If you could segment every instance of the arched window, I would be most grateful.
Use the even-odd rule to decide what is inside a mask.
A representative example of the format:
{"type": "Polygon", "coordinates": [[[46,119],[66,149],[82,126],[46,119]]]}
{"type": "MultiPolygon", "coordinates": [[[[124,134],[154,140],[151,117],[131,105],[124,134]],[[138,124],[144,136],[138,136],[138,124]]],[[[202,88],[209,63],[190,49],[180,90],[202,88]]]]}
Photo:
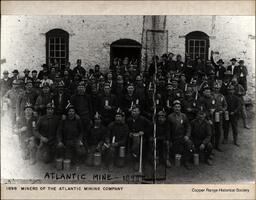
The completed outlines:
{"type": "Polygon", "coordinates": [[[140,65],[141,53],[142,45],[138,42],[134,40],[130,39],[121,39],[114,42],[110,45],[110,64],[112,64],[114,58],[119,58],[124,59],[122,58],[127,57],[130,59],[135,59],[137,60],[139,65],[140,65]]]}
{"type": "Polygon", "coordinates": [[[190,33],[186,35],[186,53],[188,53],[192,59],[196,59],[194,58],[199,57],[204,61],[205,61],[208,59],[209,45],[209,36],[203,32],[199,31],[193,31],[195,32],[190,32],[190,33]]]}
{"type": "Polygon", "coordinates": [[[46,34],[46,62],[49,66],[50,63],[54,63],[55,58],[59,64],[62,70],[68,61],[69,57],[69,33],[61,29],[54,29],[49,31],[46,34]]]}

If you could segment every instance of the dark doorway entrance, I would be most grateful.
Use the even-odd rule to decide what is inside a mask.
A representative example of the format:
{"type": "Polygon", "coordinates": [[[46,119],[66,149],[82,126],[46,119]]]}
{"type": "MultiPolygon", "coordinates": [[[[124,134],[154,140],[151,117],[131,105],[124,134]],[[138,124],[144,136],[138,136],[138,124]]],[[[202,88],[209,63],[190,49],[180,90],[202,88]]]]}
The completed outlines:
{"type": "Polygon", "coordinates": [[[110,45],[110,66],[116,56],[117,57],[123,59],[124,57],[128,57],[130,61],[132,59],[137,59],[139,65],[140,67],[141,59],[141,51],[142,45],[136,41],[135,40],[127,39],[121,39],[114,42],[110,45]]]}

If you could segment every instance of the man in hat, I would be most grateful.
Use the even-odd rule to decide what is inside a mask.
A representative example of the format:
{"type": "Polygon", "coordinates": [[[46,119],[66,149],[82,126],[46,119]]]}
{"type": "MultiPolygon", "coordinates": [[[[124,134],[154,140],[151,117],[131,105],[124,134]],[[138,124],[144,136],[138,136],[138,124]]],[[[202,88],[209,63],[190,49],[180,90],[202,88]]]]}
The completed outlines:
{"type": "Polygon", "coordinates": [[[115,114],[115,120],[108,125],[108,129],[109,131],[106,140],[106,142],[103,147],[104,151],[104,156],[106,160],[107,165],[108,165],[110,170],[112,169],[114,162],[118,157],[118,155],[120,147],[124,147],[127,148],[127,142],[129,134],[129,129],[126,123],[125,124],[124,116],[125,118],[124,112],[122,112],[120,108],[118,108],[115,114]]]}
{"type": "Polygon", "coordinates": [[[77,65],[73,70],[74,74],[78,74],[83,77],[84,75],[85,77],[86,71],[81,65],[82,63],[81,59],[78,59],[77,61],[77,65]]]}
{"type": "Polygon", "coordinates": [[[73,71],[71,68],[71,64],[72,63],[68,62],[67,63],[62,71],[62,76],[64,76],[64,72],[67,71],[69,79],[73,79],[74,76],[73,71]]]}
{"type": "Polygon", "coordinates": [[[241,102],[239,98],[234,94],[235,90],[234,86],[232,85],[231,84],[228,88],[228,94],[226,97],[227,106],[227,110],[229,113],[229,121],[225,121],[224,126],[224,138],[223,143],[226,144],[227,144],[228,140],[229,129],[229,125],[231,124],[233,135],[233,141],[234,145],[239,146],[237,139],[238,135],[238,119],[239,113],[241,109],[241,102]]]}
{"type": "Polygon", "coordinates": [[[117,100],[115,95],[113,94],[111,94],[111,90],[110,85],[107,81],[104,86],[104,93],[100,95],[99,94],[98,101],[98,105],[99,111],[103,118],[103,123],[106,127],[112,120],[113,122],[114,114],[115,109],[116,111],[117,105],[117,100]]]}
{"type": "Polygon", "coordinates": [[[104,74],[100,71],[100,66],[99,65],[95,65],[94,70],[94,75],[97,80],[100,79],[98,78],[104,74]]]}
{"type": "Polygon", "coordinates": [[[38,78],[38,79],[42,80],[44,75],[45,74],[49,75],[48,66],[45,64],[43,64],[42,67],[43,69],[39,71],[38,78]]]}
{"type": "Polygon", "coordinates": [[[225,71],[226,71],[226,68],[222,65],[224,65],[224,61],[221,59],[218,60],[216,64],[213,58],[213,51],[211,51],[211,60],[213,67],[214,65],[215,76],[217,80],[223,80],[225,71]]]}
{"type": "Polygon", "coordinates": [[[238,98],[239,97],[241,104],[241,111],[240,111],[243,122],[244,128],[249,129],[251,128],[248,125],[247,119],[247,115],[244,99],[245,94],[246,96],[246,92],[242,86],[242,85],[239,84],[236,77],[233,77],[232,82],[233,87],[234,85],[235,90],[235,94],[238,98]]]}
{"type": "Polygon", "coordinates": [[[236,76],[239,84],[241,84],[245,90],[246,92],[247,90],[247,80],[248,72],[247,68],[244,64],[244,60],[240,60],[238,63],[240,64],[234,68],[234,76],[236,76]]]}
{"type": "Polygon", "coordinates": [[[129,84],[127,87],[127,92],[124,96],[121,103],[121,108],[125,113],[127,117],[130,116],[130,112],[133,105],[142,105],[143,102],[141,102],[140,97],[136,96],[134,92],[134,86],[133,84],[129,84]]]}
{"type": "Polygon", "coordinates": [[[90,119],[91,119],[93,115],[92,110],[92,106],[91,97],[90,95],[86,93],[86,88],[84,84],[85,83],[80,82],[77,87],[76,93],[73,95],[71,97],[70,101],[72,105],[74,105],[76,112],[80,117],[83,125],[83,130],[84,132],[88,131],[88,127],[90,123],[90,119]]]}
{"type": "Polygon", "coordinates": [[[36,145],[35,141],[34,132],[35,125],[37,120],[35,116],[33,116],[33,105],[27,102],[24,107],[23,117],[22,115],[17,122],[17,129],[13,130],[18,134],[19,138],[19,140],[22,151],[22,158],[26,160],[29,159],[30,159],[30,164],[34,164],[36,161],[36,145]]]}
{"type": "Polygon", "coordinates": [[[124,83],[123,78],[121,75],[117,75],[116,83],[114,88],[113,89],[113,93],[116,95],[118,103],[118,106],[121,107],[121,102],[124,97],[125,93],[124,83]]]}
{"type": "Polygon", "coordinates": [[[12,81],[19,79],[19,71],[16,69],[12,71],[13,76],[11,77],[12,81]]]}
{"type": "Polygon", "coordinates": [[[129,146],[133,159],[135,163],[135,168],[136,170],[138,166],[138,162],[140,155],[140,145],[142,145],[144,149],[142,155],[144,161],[146,156],[148,155],[144,152],[148,152],[147,146],[150,132],[152,131],[152,123],[147,119],[140,114],[141,112],[139,107],[135,105],[133,105],[131,111],[131,116],[127,119],[127,123],[129,128],[129,135],[130,137],[129,146]],[[140,137],[142,137],[143,135],[143,142],[144,143],[140,144],[140,137]]]}
{"type": "Polygon", "coordinates": [[[9,109],[10,112],[9,112],[12,124],[12,127],[14,127],[16,123],[17,117],[17,110],[16,112],[17,105],[17,101],[19,96],[23,91],[20,87],[20,80],[14,80],[12,83],[12,88],[8,91],[6,93],[3,98],[3,102],[7,103],[7,105],[9,109]]]}
{"type": "Polygon", "coordinates": [[[30,80],[29,78],[25,84],[25,89],[19,96],[17,102],[17,116],[20,117],[24,115],[23,111],[26,104],[28,102],[33,106],[35,105],[38,95],[38,94],[34,89],[33,91],[33,86],[31,78],[30,80]]]}
{"type": "Polygon", "coordinates": [[[175,67],[177,72],[183,72],[184,70],[184,62],[182,62],[182,58],[180,54],[179,53],[176,57],[175,67]]]}
{"type": "Polygon", "coordinates": [[[78,116],[76,115],[76,111],[74,106],[71,103],[67,108],[67,117],[63,118],[60,122],[57,133],[58,147],[63,147],[64,145],[65,150],[64,157],[65,159],[69,159],[73,162],[75,162],[80,158],[86,154],[86,149],[84,144],[83,141],[84,134],[82,122],[78,116]]]}
{"type": "Polygon", "coordinates": [[[186,169],[190,169],[190,167],[188,164],[189,159],[193,150],[192,147],[192,143],[190,139],[191,133],[191,127],[189,121],[187,117],[184,113],[181,112],[181,103],[178,99],[173,102],[173,108],[174,112],[169,115],[168,118],[168,122],[170,127],[170,131],[171,135],[170,136],[170,140],[172,144],[172,150],[174,154],[181,154],[183,157],[183,164],[186,169]]]}
{"type": "Polygon", "coordinates": [[[190,82],[192,77],[194,74],[194,62],[190,55],[186,54],[185,63],[184,71],[186,78],[187,81],[190,82]]]}
{"type": "Polygon", "coordinates": [[[40,87],[43,87],[43,85],[48,84],[50,87],[53,83],[53,80],[49,79],[48,77],[49,77],[48,73],[43,73],[42,75],[43,77],[41,81],[40,87]]]}
{"type": "Polygon", "coordinates": [[[37,81],[41,79],[38,79],[37,76],[37,70],[32,70],[31,75],[33,76],[31,78],[33,86],[35,86],[37,81]]]}
{"type": "Polygon", "coordinates": [[[177,71],[176,66],[176,61],[173,60],[174,54],[175,53],[170,52],[168,55],[168,59],[167,64],[168,62],[167,66],[168,64],[167,72],[169,72],[174,71],[172,72],[177,71]]]}
{"type": "Polygon", "coordinates": [[[196,114],[198,109],[197,106],[197,100],[195,98],[192,86],[190,85],[188,85],[186,90],[185,93],[185,97],[182,101],[181,103],[182,105],[182,112],[186,114],[187,118],[188,118],[190,122],[191,121],[196,118],[196,114]]]}
{"type": "Polygon", "coordinates": [[[231,75],[234,75],[234,70],[236,66],[236,62],[237,62],[236,58],[232,58],[231,61],[230,59],[231,65],[227,66],[227,71],[229,71],[233,74],[231,75]]]}
{"type": "Polygon", "coordinates": [[[32,79],[29,74],[30,74],[30,70],[26,68],[23,72],[24,73],[24,77],[21,79],[24,81],[25,85],[27,81],[30,80],[32,81],[32,79]]]}
{"type": "Polygon", "coordinates": [[[203,109],[198,111],[197,118],[191,121],[191,136],[193,143],[195,147],[195,152],[199,154],[199,158],[201,158],[206,164],[211,165],[212,165],[211,160],[210,162],[210,157],[213,147],[211,143],[211,129],[210,125],[206,119],[206,114],[204,110],[203,109]]]}
{"type": "Polygon", "coordinates": [[[36,125],[34,134],[35,136],[40,142],[38,147],[39,159],[44,162],[47,163],[51,162],[54,158],[55,157],[56,145],[56,137],[57,131],[59,124],[59,117],[57,117],[54,113],[54,106],[51,102],[46,105],[46,114],[40,117],[36,125]]]}
{"type": "Polygon", "coordinates": [[[0,81],[1,93],[1,97],[3,97],[6,93],[7,91],[11,89],[12,85],[12,79],[8,77],[9,73],[7,70],[4,70],[3,73],[3,77],[0,81]]]}
{"type": "Polygon", "coordinates": [[[135,94],[136,96],[140,96],[142,101],[144,101],[145,97],[145,85],[143,83],[143,77],[141,75],[137,75],[136,77],[135,88],[135,94]]]}
{"type": "Polygon", "coordinates": [[[213,92],[213,96],[216,101],[216,108],[214,112],[213,123],[214,121],[214,137],[215,135],[214,141],[215,143],[213,144],[215,149],[218,151],[222,152],[222,151],[219,146],[221,136],[223,131],[224,115],[227,108],[227,103],[224,95],[220,93],[220,83],[219,85],[217,81],[214,85],[213,92]]]}
{"type": "MultiPolygon", "coordinates": [[[[157,157],[158,161],[163,164],[167,166],[165,167],[171,167],[170,158],[169,160],[171,143],[170,140],[170,125],[167,120],[166,117],[166,112],[163,110],[162,110],[157,113],[156,130],[156,138],[157,148],[156,146],[157,152],[157,157]]],[[[154,144],[153,146],[154,138],[153,131],[149,139],[149,150],[150,148],[153,152],[154,150],[154,144]]],[[[154,155],[152,151],[150,155],[149,153],[149,158],[151,158],[151,160],[153,160],[151,157],[154,155]]]]}
{"type": "Polygon", "coordinates": [[[232,71],[227,70],[224,75],[224,79],[221,86],[220,91],[220,93],[224,95],[225,96],[226,96],[228,92],[227,93],[227,89],[231,83],[232,77],[233,76],[231,72],[232,71]]]}
{"type": "Polygon", "coordinates": [[[106,141],[108,134],[108,129],[101,123],[102,121],[102,116],[97,112],[96,112],[93,119],[93,123],[90,125],[88,133],[85,137],[85,141],[86,140],[88,145],[89,151],[92,155],[96,152],[102,152],[104,142],[106,141]]]}
{"type": "Polygon", "coordinates": [[[49,84],[45,83],[42,86],[42,92],[37,98],[35,104],[35,109],[38,113],[40,115],[44,115],[46,112],[46,106],[48,103],[52,103],[52,95],[50,91],[50,87],[49,84]]]}
{"type": "Polygon", "coordinates": [[[170,96],[171,95],[173,100],[172,102],[176,100],[182,101],[184,97],[184,94],[182,90],[178,88],[178,86],[179,78],[177,77],[173,79],[172,82],[172,88],[171,92],[170,96]]]}
{"type": "Polygon", "coordinates": [[[60,116],[64,114],[65,112],[65,107],[67,106],[68,102],[70,99],[70,95],[68,91],[69,90],[66,90],[63,82],[58,82],[57,89],[56,87],[56,92],[53,96],[54,106],[55,107],[54,111],[57,116],[60,116]]]}

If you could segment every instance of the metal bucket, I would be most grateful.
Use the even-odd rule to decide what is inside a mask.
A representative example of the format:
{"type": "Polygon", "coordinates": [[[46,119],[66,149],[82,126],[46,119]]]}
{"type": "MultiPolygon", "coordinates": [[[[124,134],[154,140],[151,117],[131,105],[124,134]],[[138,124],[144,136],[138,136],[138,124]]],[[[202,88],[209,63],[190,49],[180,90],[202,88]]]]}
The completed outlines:
{"type": "Polygon", "coordinates": [[[219,112],[215,112],[215,122],[220,122],[220,113],[219,112]]]}
{"type": "Polygon", "coordinates": [[[97,152],[95,154],[94,152],[94,157],[93,162],[94,166],[100,166],[101,164],[102,156],[101,158],[101,153],[97,152]]]}
{"type": "Polygon", "coordinates": [[[181,164],[181,155],[179,154],[175,154],[175,166],[179,167],[181,164]]]}
{"type": "Polygon", "coordinates": [[[93,160],[94,156],[92,152],[89,152],[86,160],[86,164],[89,166],[92,166],[93,164],[93,160]]]}
{"type": "Polygon", "coordinates": [[[124,158],[125,156],[125,150],[126,150],[125,146],[120,146],[119,151],[119,156],[120,158],[124,158]]]}
{"type": "Polygon", "coordinates": [[[199,154],[195,154],[194,153],[193,158],[194,165],[199,165],[199,154]]]}
{"type": "Polygon", "coordinates": [[[63,169],[66,170],[70,170],[71,166],[71,160],[69,159],[65,159],[63,162],[63,169]]]}
{"type": "Polygon", "coordinates": [[[59,158],[55,160],[55,165],[57,170],[63,170],[63,159],[59,158]]]}
{"type": "Polygon", "coordinates": [[[229,112],[227,111],[225,111],[225,120],[228,121],[229,119],[229,112]]]}

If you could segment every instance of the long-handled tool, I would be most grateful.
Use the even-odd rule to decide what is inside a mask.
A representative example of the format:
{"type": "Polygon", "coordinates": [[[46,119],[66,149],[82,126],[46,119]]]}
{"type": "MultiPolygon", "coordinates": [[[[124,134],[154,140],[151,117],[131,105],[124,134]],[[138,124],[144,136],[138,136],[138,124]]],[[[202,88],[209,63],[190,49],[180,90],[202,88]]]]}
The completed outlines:
{"type": "Polygon", "coordinates": [[[141,135],[140,138],[140,153],[139,168],[139,173],[142,174],[142,162],[143,156],[142,158],[143,150],[143,135],[141,135]]]}

